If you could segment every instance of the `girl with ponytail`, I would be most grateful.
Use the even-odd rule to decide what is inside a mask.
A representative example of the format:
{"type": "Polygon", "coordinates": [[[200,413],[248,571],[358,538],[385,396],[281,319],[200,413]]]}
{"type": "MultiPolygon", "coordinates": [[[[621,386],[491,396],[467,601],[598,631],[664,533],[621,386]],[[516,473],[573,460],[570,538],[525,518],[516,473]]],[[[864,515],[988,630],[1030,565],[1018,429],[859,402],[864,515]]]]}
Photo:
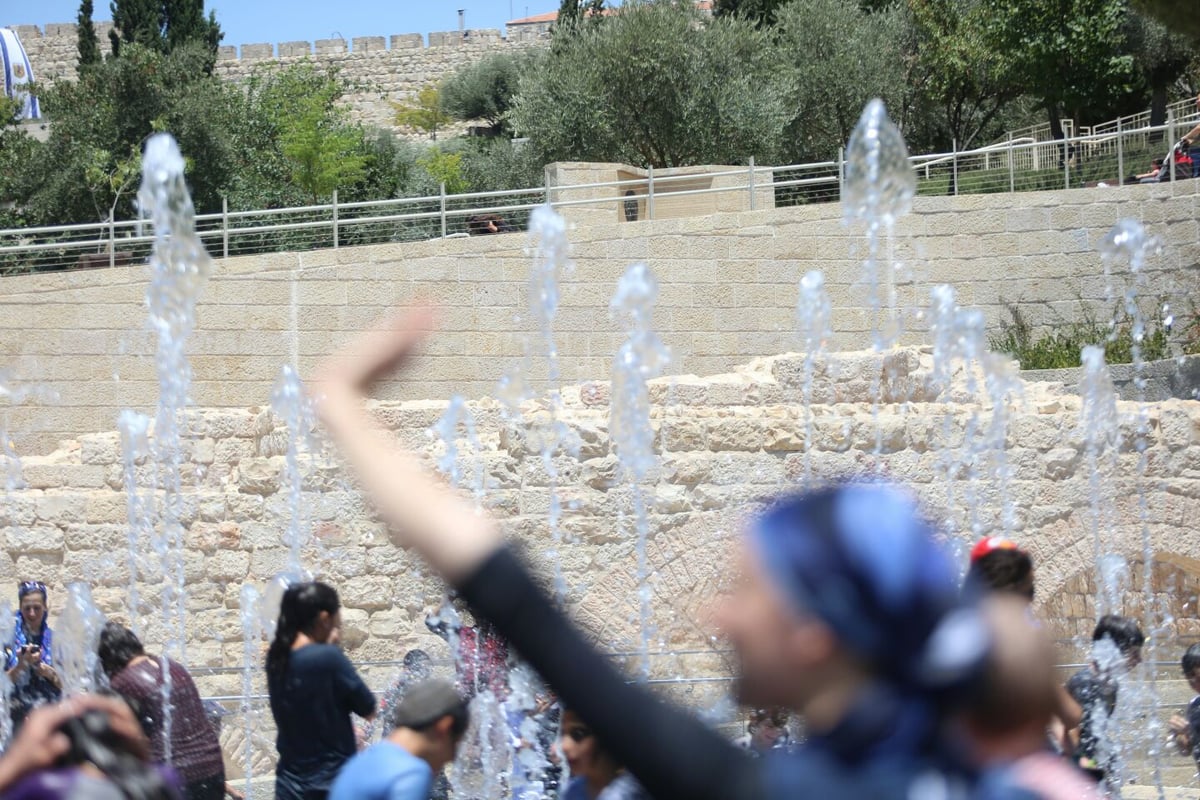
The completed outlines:
{"type": "Polygon", "coordinates": [[[375,698],[337,645],[341,625],[340,604],[336,590],[321,582],[304,582],[289,587],[283,595],[274,638],[266,658],[269,700],[277,731],[276,800],[324,800],[340,768],[357,750],[351,713],[370,719],[376,710],[375,698]]]}

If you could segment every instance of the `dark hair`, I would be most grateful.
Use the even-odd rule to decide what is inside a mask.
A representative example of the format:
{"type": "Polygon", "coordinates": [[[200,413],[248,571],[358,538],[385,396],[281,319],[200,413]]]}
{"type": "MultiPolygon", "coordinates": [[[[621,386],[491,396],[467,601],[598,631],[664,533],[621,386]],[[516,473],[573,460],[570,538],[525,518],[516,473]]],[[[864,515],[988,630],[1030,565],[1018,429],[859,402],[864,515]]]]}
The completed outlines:
{"type": "Polygon", "coordinates": [[[144,647],[136,635],[126,627],[114,622],[110,622],[105,625],[100,634],[98,648],[98,656],[101,667],[106,675],[111,678],[122,670],[136,657],[145,655],[144,647]]]}
{"type": "Polygon", "coordinates": [[[431,670],[432,659],[427,652],[421,649],[411,649],[404,655],[402,663],[406,673],[410,675],[417,674],[427,677],[431,670]]]}
{"type": "Polygon", "coordinates": [[[23,581],[18,584],[18,599],[22,600],[29,594],[37,593],[41,594],[43,598],[43,602],[48,602],[48,592],[45,582],[31,580],[29,581],[23,581]]]}
{"type": "Polygon", "coordinates": [[[128,800],[176,800],[179,796],[158,768],[144,761],[131,751],[125,738],[112,729],[107,713],[92,710],[64,721],[60,729],[67,737],[70,744],[68,752],[57,761],[57,767],[68,767],[89,764],[101,771],[108,780],[128,800]]]}
{"type": "Polygon", "coordinates": [[[1200,643],[1196,643],[1188,647],[1182,658],[1181,664],[1184,675],[1188,677],[1195,672],[1200,669],[1200,643]]]}
{"type": "Polygon", "coordinates": [[[970,563],[966,581],[984,592],[1004,592],[1018,594],[1032,600],[1034,593],[1033,570],[1032,560],[1026,552],[1014,548],[994,549],[970,563]]]}
{"type": "Polygon", "coordinates": [[[314,581],[295,584],[287,588],[282,597],[275,635],[266,656],[266,668],[269,677],[282,677],[286,671],[292,647],[299,633],[309,633],[321,613],[336,614],[340,608],[338,593],[334,588],[321,582],[314,581]]]}
{"type": "Polygon", "coordinates": [[[770,708],[759,708],[751,711],[748,726],[750,728],[758,728],[765,724],[769,724],[773,727],[782,728],[786,727],[789,718],[789,714],[786,709],[775,707],[770,708]]]}
{"type": "Polygon", "coordinates": [[[1100,619],[1094,630],[1092,638],[1094,643],[1106,638],[1110,639],[1124,655],[1141,648],[1145,641],[1144,635],[1136,621],[1130,618],[1113,614],[1107,614],[1100,619]]]}

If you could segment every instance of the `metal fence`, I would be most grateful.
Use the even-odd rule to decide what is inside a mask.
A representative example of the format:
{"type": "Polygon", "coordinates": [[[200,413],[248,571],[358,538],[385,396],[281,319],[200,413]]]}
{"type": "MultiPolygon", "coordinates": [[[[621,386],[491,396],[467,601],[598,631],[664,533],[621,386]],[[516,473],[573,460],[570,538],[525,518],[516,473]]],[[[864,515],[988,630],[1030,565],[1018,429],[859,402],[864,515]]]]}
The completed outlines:
{"type": "MultiPolygon", "coordinates": [[[[530,210],[546,202],[559,209],[592,209],[615,221],[680,215],[678,200],[703,195],[723,195],[722,206],[749,209],[838,201],[846,165],[843,152],[836,160],[784,166],[748,166],[713,172],[660,175],[650,168],[644,178],[453,195],[442,192],[432,196],[342,203],[335,192],[331,204],[275,209],[236,211],[224,207],[220,213],[197,215],[195,227],[210,253],[221,257],[467,236],[480,215],[498,215],[511,230],[525,227],[530,210]]],[[[1151,158],[1166,156],[1171,144],[1191,127],[1191,120],[1171,118],[1166,126],[1117,128],[1045,142],[1032,135],[975,149],[915,156],[911,160],[918,176],[920,195],[945,195],[1042,190],[1125,183],[1129,177],[1149,170],[1151,158]]],[[[149,222],[135,220],[0,230],[0,274],[122,265],[144,262],[154,240],[149,222]]],[[[1186,177],[1171,170],[1169,180],[1186,177]]]]}

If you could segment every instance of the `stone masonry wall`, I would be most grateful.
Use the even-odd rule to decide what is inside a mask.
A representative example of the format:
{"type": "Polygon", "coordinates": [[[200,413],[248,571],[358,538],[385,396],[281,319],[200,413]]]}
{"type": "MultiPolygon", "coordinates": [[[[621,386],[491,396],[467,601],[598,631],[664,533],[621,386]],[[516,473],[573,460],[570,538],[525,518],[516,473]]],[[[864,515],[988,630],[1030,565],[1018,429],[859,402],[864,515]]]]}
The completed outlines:
{"type": "MultiPolygon", "coordinates": [[[[931,384],[929,352],[912,348],[885,354],[843,353],[816,362],[806,411],[805,360],[795,355],[757,359],[727,375],[660,379],[651,387],[651,416],[659,462],[642,486],[649,510],[648,563],[653,602],[652,674],[687,681],[730,674],[720,645],[709,638],[708,612],[730,576],[730,554],[745,514],[789,485],[879,473],[911,486],[956,542],[997,531],[1004,506],[1013,507],[1014,533],[1037,561],[1038,604],[1055,634],[1071,638],[1081,631],[1083,612],[1063,600],[1084,591],[1094,563],[1089,465],[1080,424],[1080,400],[1053,384],[1027,384],[1012,408],[1004,456],[1012,471],[1007,497],[988,475],[995,464],[977,453],[967,432],[993,415],[959,376],[949,387],[931,384]],[[883,401],[876,415],[871,400],[876,382],[883,401]]],[[[458,467],[468,485],[481,476],[481,500],[548,583],[560,571],[574,615],[604,647],[619,653],[637,649],[638,598],[631,487],[624,481],[608,437],[609,384],[590,382],[564,389],[562,416],[573,444],[554,455],[562,504],[561,541],[556,541],[548,523],[550,496],[539,443],[551,420],[543,401],[526,403],[517,422],[505,422],[495,400],[471,401],[478,428],[478,450],[460,438],[458,467]]],[[[288,435],[270,411],[251,409],[196,409],[186,416],[183,514],[188,622],[188,658],[206,695],[237,697],[243,689],[241,667],[249,653],[252,685],[260,684],[261,644],[243,645],[238,600],[244,584],[262,586],[288,566],[284,532],[290,517],[284,455],[288,435]]],[[[116,433],[84,435],[51,455],[25,458],[21,475],[27,485],[0,503],[0,586],[35,577],[50,583],[52,617],[60,612],[67,583],[88,580],[101,610],[122,620],[130,617],[128,530],[121,450],[116,433]]],[[[315,541],[303,551],[305,567],[338,586],[344,603],[345,645],[375,688],[384,689],[405,650],[418,646],[443,659],[446,647],[425,631],[422,618],[440,602],[441,588],[412,557],[395,548],[335,459],[329,452],[302,457],[302,504],[315,541]]],[[[1109,466],[1100,469],[1100,503],[1111,518],[1101,545],[1135,563],[1142,558],[1139,488],[1146,492],[1148,537],[1164,583],[1157,591],[1191,591],[1200,575],[1200,530],[1187,522],[1200,515],[1200,402],[1173,400],[1146,406],[1146,477],[1139,485],[1132,435],[1137,404],[1121,403],[1123,443],[1109,466]]],[[[404,444],[423,453],[431,464],[445,451],[427,432],[443,412],[443,402],[373,402],[374,416],[404,444]]],[[[140,583],[141,620],[152,648],[162,641],[163,627],[152,609],[160,586],[140,583]]],[[[1181,605],[1167,635],[1172,642],[1197,634],[1194,606],[1181,605]]],[[[144,487],[153,468],[141,463],[137,478],[144,487]]],[[[134,549],[142,559],[152,555],[143,537],[134,549]]],[[[228,740],[235,743],[241,727],[227,723],[228,740]]],[[[704,685],[688,701],[703,706],[704,685]]]]}
{"type": "MultiPolygon", "coordinates": [[[[353,119],[373,126],[394,127],[394,102],[411,102],[423,85],[435,84],[462,67],[495,52],[514,52],[544,44],[540,38],[517,35],[506,39],[495,29],[428,33],[428,37],[418,33],[336,39],[248,44],[220,47],[215,74],[230,81],[244,81],[257,71],[275,69],[307,59],[320,66],[336,68],[349,87],[345,100],[353,119]]],[[[37,80],[47,83],[74,77],[77,60],[77,36],[75,23],[47,24],[43,30],[31,25],[14,26],[27,50],[37,80]]],[[[95,23],[102,50],[107,51],[110,22],[95,23]]],[[[404,130],[404,134],[418,135],[416,131],[404,130]]]]}
{"type": "MultiPolygon", "coordinates": [[[[194,373],[193,400],[200,406],[242,408],[265,403],[282,366],[297,355],[302,375],[341,339],[407,298],[421,293],[441,303],[441,334],[421,357],[422,382],[389,384],[381,389],[387,399],[437,399],[490,395],[503,371],[520,366],[532,323],[529,314],[527,237],[512,234],[220,259],[199,301],[197,330],[189,345],[194,373]]],[[[672,351],[672,372],[714,375],[746,360],[799,347],[795,318],[799,279],[809,270],[822,269],[834,306],[832,348],[861,349],[870,343],[871,313],[862,271],[863,238],[841,224],[838,206],[830,204],[632,223],[580,223],[571,233],[576,268],[563,278],[556,330],[563,379],[573,381],[606,377],[621,336],[606,308],[618,278],[631,262],[645,259],[661,284],[654,325],[672,351]]],[[[1164,242],[1164,253],[1147,264],[1140,292],[1151,320],[1162,302],[1169,302],[1178,321],[1186,318],[1200,260],[1196,182],[1156,186],[920,199],[897,233],[896,254],[903,264],[896,290],[906,342],[929,342],[925,313],[932,285],[955,285],[962,305],[982,309],[992,332],[1015,303],[1034,325],[1078,320],[1089,307],[1105,319],[1124,292],[1124,277],[1105,267],[1095,249],[1113,223],[1124,216],[1142,220],[1164,242]]],[[[145,326],[146,269],[135,267],[0,277],[0,362],[19,381],[42,384],[53,396],[10,410],[9,429],[21,454],[50,452],[60,439],[112,428],[121,408],[149,409],[157,396],[152,340],[145,326]]],[[[546,375],[545,363],[535,360],[522,368],[538,383],[546,375]]]]}

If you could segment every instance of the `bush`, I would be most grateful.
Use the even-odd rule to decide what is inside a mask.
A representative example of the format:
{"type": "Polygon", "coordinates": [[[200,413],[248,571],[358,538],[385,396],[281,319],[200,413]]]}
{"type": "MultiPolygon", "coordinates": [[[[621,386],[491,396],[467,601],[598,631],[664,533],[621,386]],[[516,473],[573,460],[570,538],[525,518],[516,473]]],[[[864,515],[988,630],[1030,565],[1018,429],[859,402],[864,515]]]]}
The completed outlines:
{"type": "MultiPolygon", "coordinates": [[[[1091,314],[1087,314],[1082,321],[1057,326],[1040,336],[1035,336],[1033,329],[1016,305],[1006,305],[1011,320],[1001,322],[999,335],[989,336],[989,348],[994,351],[1007,353],[1019,362],[1023,370],[1074,368],[1080,366],[1080,354],[1084,346],[1104,345],[1106,364],[1127,364],[1133,362],[1133,321],[1123,313],[1111,323],[1102,323],[1091,314]]],[[[1142,361],[1151,361],[1166,358],[1169,354],[1169,329],[1161,325],[1146,324],[1141,346],[1142,361]]]]}

